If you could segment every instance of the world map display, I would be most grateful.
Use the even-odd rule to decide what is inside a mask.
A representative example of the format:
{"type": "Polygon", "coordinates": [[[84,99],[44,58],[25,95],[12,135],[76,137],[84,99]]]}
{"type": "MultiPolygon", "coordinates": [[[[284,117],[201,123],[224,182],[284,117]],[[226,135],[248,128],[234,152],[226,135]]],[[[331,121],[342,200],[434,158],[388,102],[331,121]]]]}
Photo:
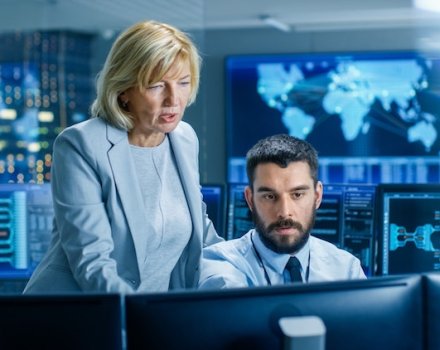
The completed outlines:
{"type": "MultiPolygon", "coordinates": [[[[416,97],[418,92],[428,88],[428,81],[423,69],[415,60],[402,60],[388,61],[348,61],[337,64],[335,68],[326,72],[326,85],[317,84],[315,79],[307,79],[298,65],[292,64],[286,67],[280,63],[261,64],[257,66],[258,76],[258,92],[261,97],[270,108],[274,108],[280,112],[281,118],[290,135],[305,139],[313,131],[314,125],[320,121],[303,110],[302,105],[295,100],[295,93],[311,94],[310,99],[311,103],[321,103],[324,110],[331,117],[340,118],[341,131],[345,141],[353,141],[361,134],[368,134],[372,121],[367,117],[375,102],[379,102],[384,111],[391,113],[394,104],[396,114],[407,128],[392,122],[382,127],[388,128],[389,132],[399,133],[405,129],[407,142],[421,142],[428,153],[438,136],[435,124],[438,118],[434,115],[423,111],[416,97]],[[320,87],[324,87],[322,100],[315,102],[313,96],[320,87]]],[[[305,68],[313,71],[313,63],[305,68]]]]}
{"type": "Polygon", "coordinates": [[[280,133],[285,133],[308,141],[314,145],[320,155],[323,180],[335,182],[438,182],[440,175],[439,157],[440,149],[440,58],[415,52],[372,53],[309,55],[265,55],[231,56],[226,61],[228,135],[229,181],[245,181],[244,158],[247,150],[261,138],[280,133]]]}

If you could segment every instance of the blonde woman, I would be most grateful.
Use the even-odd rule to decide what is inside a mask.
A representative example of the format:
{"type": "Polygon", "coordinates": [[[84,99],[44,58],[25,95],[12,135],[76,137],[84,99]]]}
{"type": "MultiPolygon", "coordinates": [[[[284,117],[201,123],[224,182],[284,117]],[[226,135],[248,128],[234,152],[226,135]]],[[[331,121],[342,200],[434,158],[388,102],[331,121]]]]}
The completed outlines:
{"type": "Polygon", "coordinates": [[[198,166],[198,139],[193,129],[182,120],[185,108],[195,100],[199,85],[200,57],[189,37],[179,30],[167,24],[150,21],[136,24],[125,31],[114,42],[97,82],[97,97],[92,106],[93,118],[65,129],[57,138],[54,144],[52,183],[55,216],[53,236],[49,250],[35,271],[25,289],[25,293],[95,292],[144,293],[196,287],[198,282],[201,248],[221,240],[206,214],[200,190],[198,166]]]}

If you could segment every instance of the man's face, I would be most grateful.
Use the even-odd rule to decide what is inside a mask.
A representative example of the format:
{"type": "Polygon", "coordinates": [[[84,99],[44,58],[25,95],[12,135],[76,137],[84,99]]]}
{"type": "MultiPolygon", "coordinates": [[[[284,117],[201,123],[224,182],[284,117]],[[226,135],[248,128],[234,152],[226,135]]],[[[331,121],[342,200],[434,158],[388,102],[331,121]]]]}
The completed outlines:
{"type": "Polygon", "coordinates": [[[285,169],[274,163],[259,164],[255,170],[255,177],[253,185],[253,193],[250,187],[246,187],[245,194],[246,200],[252,213],[256,229],[265,245],[270,249],[279,253],[295,253],[304,246],[308,239],[314,223],[315,213],[321,202],[322,196],[322,184],[318,182],[315,189],[309,166],[306,162],[291,162],[285,169]]]}

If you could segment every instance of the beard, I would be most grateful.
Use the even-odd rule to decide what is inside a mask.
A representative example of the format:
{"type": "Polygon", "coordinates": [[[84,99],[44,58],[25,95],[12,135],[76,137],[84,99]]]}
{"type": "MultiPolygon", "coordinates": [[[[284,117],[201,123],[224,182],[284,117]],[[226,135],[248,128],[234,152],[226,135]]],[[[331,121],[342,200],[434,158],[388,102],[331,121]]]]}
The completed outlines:
{"type": "Polygon", "coordinates": [[[291,219],[281,219],[266,226],[258,213],[254,203],[254,210],[252,211],[252,215],[256,230],[258,233],[261,240],[266,247],[279,254],[292,254],[298,251],[305,246],[310,236],[310,233],[314,225],[316,213],[316,209],[313,207],[311,211],[309,219],[304,226],[300,223],[291,219]],[[296,229],[298,233],[293,236],[291,235],[281,236],[276,233],[276,228],[289,228],[296,229]]]}

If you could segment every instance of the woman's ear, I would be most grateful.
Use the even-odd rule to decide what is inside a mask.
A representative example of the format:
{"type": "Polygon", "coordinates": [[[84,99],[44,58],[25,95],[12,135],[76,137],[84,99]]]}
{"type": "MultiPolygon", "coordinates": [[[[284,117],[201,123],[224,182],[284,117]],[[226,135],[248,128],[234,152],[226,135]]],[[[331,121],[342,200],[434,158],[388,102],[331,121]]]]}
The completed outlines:
{"type": "Polygon", "coordinates": [[[127,108],[128,104],[128,98],[126,93],[125,91],[121,93],[120,93],[118,97],[118,100],[120,104],[123,108],[127,108]]]}

